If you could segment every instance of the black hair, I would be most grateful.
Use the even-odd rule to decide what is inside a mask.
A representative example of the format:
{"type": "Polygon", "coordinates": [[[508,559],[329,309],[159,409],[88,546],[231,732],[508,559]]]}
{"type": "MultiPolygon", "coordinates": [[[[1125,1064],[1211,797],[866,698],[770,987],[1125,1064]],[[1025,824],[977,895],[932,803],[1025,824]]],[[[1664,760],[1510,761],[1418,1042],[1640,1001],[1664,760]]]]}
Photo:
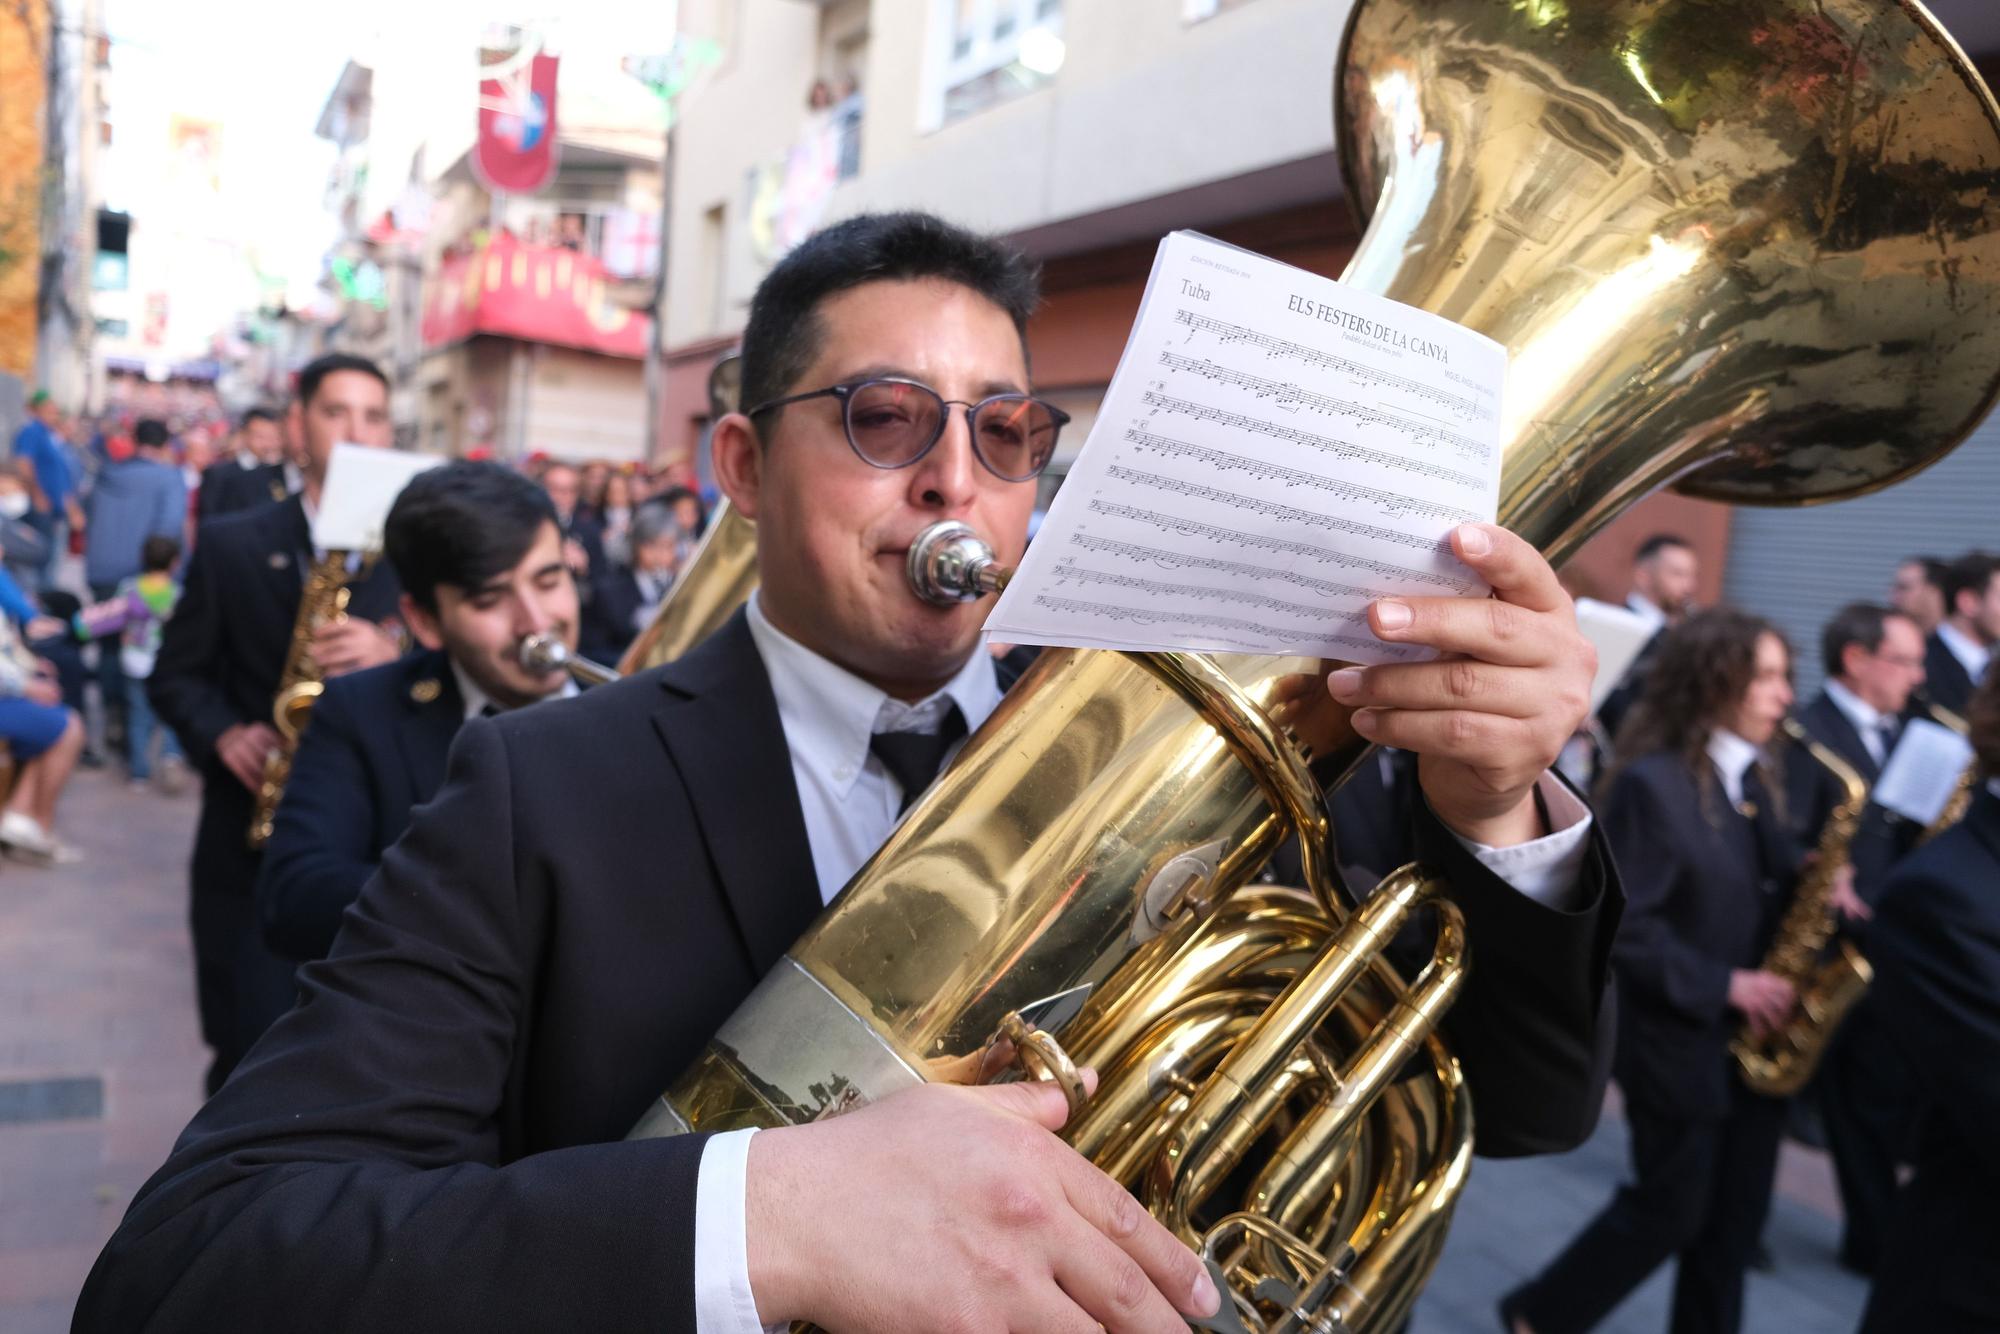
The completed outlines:
{"type": "Polygon", "coordinates": [[[170,571],[181,553],[181,541],[174,536],[162,534],[151,534],[144,539],[140,551],[142,570],[148,573],[161,573],[170,571]]]}
{"type": "Polygon", "coordinates": [[[1636,551],[1633,559],[1635,565],[1649,561],[1665,550],[1672,548],[1693,550],[1692,544],[1682,536],[1672,533],[1656,533],[1642,542],[1636,551]]]}
{"type": "Polygon", "coordinates": [[[134,427],[133,438],[135,446],[143,448],[160,448],[169,444],[170,436],[166,423],[156,418],[146,418],[138,421],[134,427]]]}
{"type": "Polygon", "coordinates": [[[1824,627],[1821,636],[1822,667],[1826,677],[1842,677],[1845,673],[1844,654],[1847,647],[1858,644],[1871,653],[1878,652],[1884,638],[1887,619],[1894,617],[1910,621],[1906,614],[1888,607],[1869,603],[1853,603],[1840,608],[1824,627]]]}
{"type": "Polygon", "coordinates": [[[858,215],[817,232],[786,255],[764,278],[755,292],[742,338],[739,402],[745,411],[789,393],[817,357],[825,330],[818,311],[825,299],[868,282],[936,279],[968,287],[1007,313],[1021,338],[1025,360],[1027,320],[1039,301],[1039,267],[1015,249],[926,213],[901,212],[858,215]]]}
{"type": "Polygon", "coordinates": [[[1940,587],[1944,597],[1946,616],[1958,615],[1957,599],[1961,593],[1968,592],[1983,597],[1992,580],[2000,574],[2000,556],[1975,549],[1946,565],[1940,587]]]}
{"type": "Polygon", "coordinates": [[[357,372],[374,377],[387,391],[389,382],[385,374],[373,361],[361,356],[344,353],[329,353],[310,362],[299,372],[297,384],[297,400],[302,405],[310,405],[327,376],[342,372],[357,372]]]}
{"type": "Polygon", "coordinates": [[[384,526],[384,550],[404,590],[426,611],[437,611],[436,588],[442,583],[470,591],[513,568],[524,558],[545,524],[560,525],[552,502],[534,481],[494,462],[456,461],[420,473],[407,484],[392,505],[384,526]]]}
{"type": "MultiPolygon", "coordinates": [[[[276,425],[278,421],[277,415],[272,409],[262,406],[253,406],[243,412],[239,422],[239,429],[247,428],[254,421],[264,421],[276,425]]],[[[303,391],[303,374],[300,385],[303,391]]],[[[313,388],[317,389],[317,380],[313,388]]],[[[304,397],[302,392],[302,402],[304,397]]]]}

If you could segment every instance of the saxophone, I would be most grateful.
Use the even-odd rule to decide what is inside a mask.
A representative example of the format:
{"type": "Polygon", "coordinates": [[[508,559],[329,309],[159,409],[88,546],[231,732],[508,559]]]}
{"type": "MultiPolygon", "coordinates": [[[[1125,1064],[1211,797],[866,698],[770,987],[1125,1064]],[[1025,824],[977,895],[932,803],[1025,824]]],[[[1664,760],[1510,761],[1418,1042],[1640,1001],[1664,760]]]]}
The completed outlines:
{"type": "Polygon", "coordinates": [[[280,736],[280,744],[268,754],[247,839],[251,849],[262,849],[271,836],[275,814],[285,790],[298,741],[308,723],[312,705],[324,688],[323,677],[310,649],[320,627],[344,621],[351,592],[348,572],[349,552],[330,550],[317,560],[307,575],[273,709],[273,722],[280,736]]]}
{"type": "Polygon", "coordinates": [[[1812,865],[1803,875],[1761,967],[1794,984],[1799,1000],[1792,1019],[1779,1030],[1757,1039],[1745,1028],[1730,1046],[1747,1086],[1768,1097],[1788,1097],[1798,1092],[1810,1078],[1836,1028],[1872,982],[1872,967],[1850,941],[1842,940],[1830,958],[1821,956],[1836,926],[1831,894],[1839,872],[1850,863],[1850,848],[1868,798],[1868,787],[1858,772],[1841,757],[1811,737],[1797,722],[1787,717],[1782,724],[1788,736],[1840,783],[1845,795],[1826,820],[1812,865]]]}

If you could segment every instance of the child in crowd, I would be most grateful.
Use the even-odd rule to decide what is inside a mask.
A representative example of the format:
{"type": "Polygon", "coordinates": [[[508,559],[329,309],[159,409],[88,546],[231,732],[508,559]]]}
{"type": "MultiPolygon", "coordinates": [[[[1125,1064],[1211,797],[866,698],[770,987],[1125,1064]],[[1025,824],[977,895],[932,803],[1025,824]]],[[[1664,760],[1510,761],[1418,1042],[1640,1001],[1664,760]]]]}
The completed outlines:
{"type": "MultiPolygon", "coordinates": [[[[156,534],[145,538],[141,551],[142,573],[121,582],[113,598],[79,610],[73,622],[77,635],[85,641],[116,632],[121,633],[120,664],[125,675],[130,776],[134,787],[144,787],[151,776],[150,750],[156,720],[145,693],[167,621],[181,593],[175,578],[182,553],[178,538],[156,534]]],[[[161,728],[160,784],[165,792],[177,792],[186,782],[186,761],[170,729],[161,728]]]]}

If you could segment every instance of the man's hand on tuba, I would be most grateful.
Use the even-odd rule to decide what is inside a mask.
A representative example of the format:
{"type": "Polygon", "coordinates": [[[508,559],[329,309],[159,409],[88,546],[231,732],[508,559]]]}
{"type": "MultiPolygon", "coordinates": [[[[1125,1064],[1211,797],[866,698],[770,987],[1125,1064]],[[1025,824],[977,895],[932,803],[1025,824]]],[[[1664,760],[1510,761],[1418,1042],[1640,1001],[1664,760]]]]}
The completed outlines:
{"type": "Polygon", "coordinates": [[[1339,702],[1355,707],[1354,727],[1366,739],[1419,753],[1420,784],[1433,811],[1463,838],[1491,846],[1510,846],[1544,834],[1531,794],[1535,784],[1586,716],[1596,651],[1577,628],[1573,604],[1546,560],[1526,541],[1495,524],[1458,527],[1451,538],[1456,555],[1492,585],[1492,598],[1408,598],[1379,600],[1370,609],[1371,625],[1384,641],[1432,646],[1446,655],[1438,661],[1343,669],[1330,675],[1329,688],[1339,702]]]}

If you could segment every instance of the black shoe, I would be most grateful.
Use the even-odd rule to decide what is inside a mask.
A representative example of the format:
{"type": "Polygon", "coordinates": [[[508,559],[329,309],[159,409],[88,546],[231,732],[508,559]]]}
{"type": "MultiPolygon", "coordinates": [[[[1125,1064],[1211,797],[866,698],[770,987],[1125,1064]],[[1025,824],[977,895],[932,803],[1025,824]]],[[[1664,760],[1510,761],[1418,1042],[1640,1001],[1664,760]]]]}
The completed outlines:
{"type": "Polygon", "coordinates": [[[77,763],[83,768],[96,770],[105,768],[108,762],[104,754],[100,751],[93,749],[87,748],[80,753],[77,763]]]}

